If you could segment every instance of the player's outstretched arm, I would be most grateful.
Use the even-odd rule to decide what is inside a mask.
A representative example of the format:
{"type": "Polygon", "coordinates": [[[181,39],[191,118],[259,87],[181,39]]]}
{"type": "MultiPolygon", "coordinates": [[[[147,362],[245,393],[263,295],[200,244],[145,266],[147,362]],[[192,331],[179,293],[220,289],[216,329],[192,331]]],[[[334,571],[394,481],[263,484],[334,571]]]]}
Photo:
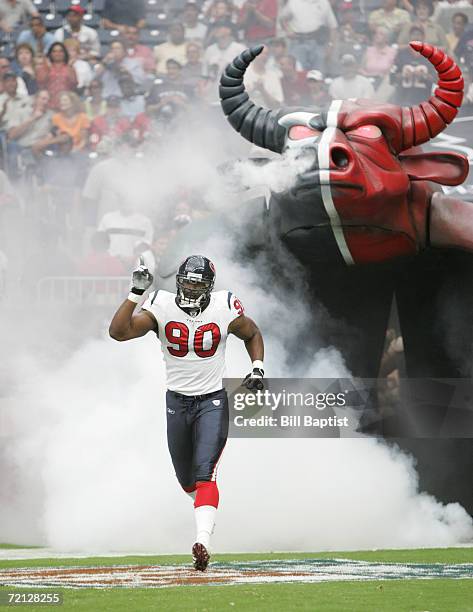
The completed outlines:
{"type": "Polygon", "coordinates": [[[157,323],[153,315],[147,311],[143,311],[134,316],[134,311],[141,296],[149,287],[153,281],[153,277],[145,266],[143,257],[140,257],[138,268],[133,271],[131,292],[128,297],[120,306],[116,312],[111,322],[109,329],[109,333],[112,338],[118,341],[124,341],[140,337],[144,335],[149,331],[157,329],[157,323]]]}
{"type": "Polygon", "coordinates": [[[118,341],[125,341],[143,336],[150,331],[157,329],[157,324],[152,314],[147,311],[143,311],[133,316],[137,304],[127,298],[120,306],[116,312],[111,322],[109,329],[109,333],[112,338],[118,341]]]}
{"type": "Polygon", "coordinates": [[[228,328],[228,332],[232,333],[245,342],[245,346],[251,359],[253,368],[251,373],[247,375],[243,383],[248,389],[263,389],[263,383],[264,371],[263,367],[264,351],[264,344],[262,334],[254,321],[245,315],[241,315],[232,321],[228,328]]]}

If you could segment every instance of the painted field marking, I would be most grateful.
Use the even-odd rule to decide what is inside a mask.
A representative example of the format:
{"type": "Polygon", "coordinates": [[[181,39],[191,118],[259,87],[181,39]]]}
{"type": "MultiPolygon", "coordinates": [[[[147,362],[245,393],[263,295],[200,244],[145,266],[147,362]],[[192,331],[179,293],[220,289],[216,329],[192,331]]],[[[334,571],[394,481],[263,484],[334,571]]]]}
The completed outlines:
{"type": "Polygon", "coordinates": [[[205,573],[195,572],[191,567],[182,565],[122,565],[83,567],[15,568],[0,570],[0,586],[33,587],[97,588],[101,589],[114,587],[127,588],[145,587],[158,588],[174,586],[245,584],[288,582],[304,582],[308,583],[334,581],[394,580],[399,579],[473,578],[473,564],[453,564],[379,563],[342,559],[308,559],[304,560],[280,560],[237,562],[216,562],[211,564],[205,573]]]}

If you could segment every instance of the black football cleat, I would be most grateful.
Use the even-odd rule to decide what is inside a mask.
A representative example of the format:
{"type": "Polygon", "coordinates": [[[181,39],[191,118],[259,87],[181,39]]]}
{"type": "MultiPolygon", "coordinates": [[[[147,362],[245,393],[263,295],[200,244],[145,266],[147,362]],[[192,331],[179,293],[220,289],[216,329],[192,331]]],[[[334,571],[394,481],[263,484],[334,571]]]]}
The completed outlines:
{"type": "Polygon", "coordinates": [[[208,565],[210,558],[210,556],[206,548],[203,544],[197,542],[193,545],[192,552],[194,564],[194,569],[198,571],[205,571],[208,565]]]}

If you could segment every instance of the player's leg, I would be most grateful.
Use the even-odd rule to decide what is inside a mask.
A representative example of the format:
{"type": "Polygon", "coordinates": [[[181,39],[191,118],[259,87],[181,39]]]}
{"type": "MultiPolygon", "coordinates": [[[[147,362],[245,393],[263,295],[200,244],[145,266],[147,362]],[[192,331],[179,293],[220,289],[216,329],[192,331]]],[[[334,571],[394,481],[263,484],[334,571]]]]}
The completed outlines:
{"type": "Polygon", "coordinates": [[[199,402],[194,423],[194,472],[196,484],[196,498],[194,503],[196,524],[196,545],[203,556],[202,563],[205,567],[197,569],[205,569],[208,561],[208,550],[210,542],[210,536],[213,530],[219,501],[219,494],[216,480],[218,464],[228,436],[228,400],[226,392],[223,390],[210,398],[199,402]],[[204,546],[205,551],[201,550],[198,545],[204,546]]]}
{"type": "Polygon", "coordinates": [[[193,467],[193,439],[192,410],[193,400],[185,398],[171,391],[167,391],[166,396],[167,432],[167,436],[168,446],[172,461],[178,481],[185,492],[195,499],[196,489],[193,467]]]}

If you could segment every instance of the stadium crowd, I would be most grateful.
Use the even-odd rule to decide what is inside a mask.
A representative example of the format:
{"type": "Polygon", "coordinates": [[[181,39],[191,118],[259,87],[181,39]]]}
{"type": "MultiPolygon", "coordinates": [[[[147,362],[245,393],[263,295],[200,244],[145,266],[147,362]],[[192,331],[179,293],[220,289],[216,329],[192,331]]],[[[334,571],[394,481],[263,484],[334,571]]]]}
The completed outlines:
{"type": "Polygon", "coordinates": [[[138,255],[143,253],[152,270],[169,240],[184,226],[206,212],[199,195],[180,189],[164,222],[149,209],[135,209],[133,196],[119,178],[129,158],[139,161],[149,143],[172,141],[176,124],[192,108],[222,120],[218,104],[218,80],[223,67],[246,47],[263,42],[266,48],[249,69],[245,81],[252,99],[263,106],[307,105],[314,109],[326,107],[332,98],[360,97],[405,104],[416,103],[428,97],[435,77],[425,61],[409,49],[409,40],[423,40],[446,49],[461,64],[467,84],[466,103],[473,103],[473,88],[470,84],[473,56],[473,0],[228,0],[0,0],[0,150],[3,169],[0,173],[0,291],[6,292],[8,272],[16,258],[26,251],[10,228],[22,222],[37,229],[37,245],[29,253],[28,275],[35,281],[45,276],[127,276],[138,255]]]}

